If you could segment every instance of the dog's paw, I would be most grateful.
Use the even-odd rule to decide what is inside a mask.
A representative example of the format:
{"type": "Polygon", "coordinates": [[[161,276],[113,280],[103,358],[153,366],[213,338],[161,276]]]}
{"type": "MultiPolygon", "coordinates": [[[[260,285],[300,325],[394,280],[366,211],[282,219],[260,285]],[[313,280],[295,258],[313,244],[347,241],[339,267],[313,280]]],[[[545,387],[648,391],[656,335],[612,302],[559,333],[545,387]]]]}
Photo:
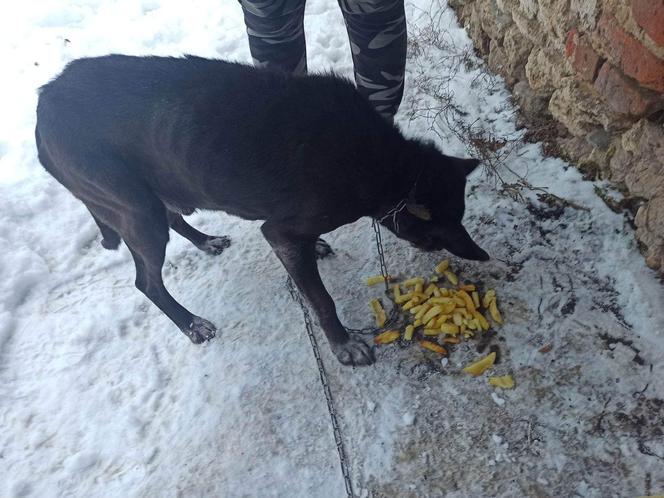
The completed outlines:
{"type": "Polygon", "coordinates": [[[226,236],[219,236],[217,237],[211,237],[202,244],[198,246],[201,250],[211,255],[217,255],[221,254],[224,250],[230,246],[231,242],[230,237],[226,236]]]}
{"type": "Polygon", "coordinates": [[[363,342],[351,337],[347,342],[340,344],[332,344],[332,350],[341,364],[353,366],[362,366],[374,364],[375,360],[372,348],[363,342]]]}
{"type": "Polygon", "coordinates": [[[211,339],[216,335],[216,327],[209,321],[199,317],[194,316],[191,323],[188,328],[183,330],[183,332],[193,343],[198,344],[211,339]]]}
{"type": "Polygon", "coordinates": [[[315,249],[316,259],[322,259],[334,254],[334,252],[329,244],[325,240],[318,238],[315,244],[315,249]]]}

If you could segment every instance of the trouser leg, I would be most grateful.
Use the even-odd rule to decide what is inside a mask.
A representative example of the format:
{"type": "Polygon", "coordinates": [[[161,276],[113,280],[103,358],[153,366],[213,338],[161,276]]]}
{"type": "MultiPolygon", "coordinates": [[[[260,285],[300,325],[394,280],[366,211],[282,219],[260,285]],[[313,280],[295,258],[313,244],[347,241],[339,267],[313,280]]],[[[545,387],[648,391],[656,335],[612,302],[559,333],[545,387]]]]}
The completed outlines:
{"type": "Polygon", "coordinates": [[[349,37],[354,65],[354,71],[357,88],[373,105],[378,112],[390,120],[397,111],[403,95],[404,76],[407,44],[406,22],[404,8],[404,0],[338,0],[343,13],[349,37]]]}
{"type": "Polygon", "coordinates": [[[303,23],[305,0],[240,0],[243,9],[245,22],[247,29],[250,50],[255,66],[280,69],[290,73],[301,75],[306,73],[307,69],[305,39],[303,23]]]}

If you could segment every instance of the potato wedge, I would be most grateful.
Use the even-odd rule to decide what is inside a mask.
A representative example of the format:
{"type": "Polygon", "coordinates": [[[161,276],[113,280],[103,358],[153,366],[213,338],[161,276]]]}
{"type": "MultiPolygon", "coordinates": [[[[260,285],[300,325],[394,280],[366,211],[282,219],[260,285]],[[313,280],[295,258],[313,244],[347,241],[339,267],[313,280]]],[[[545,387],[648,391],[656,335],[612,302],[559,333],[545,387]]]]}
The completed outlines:
{"type": "Polygon", "coordinates": [[[428,323],[429,321],[443,312],[443,309],[441,305],[437,305],[430,307],[423,316],[421,320],[425,323],[428,323]]]}
{"type": "Polygon", "coordinates": [[[402,284],[406,287],[414,287],[418,284],[424,285],[424,279],[420,277],[416,277],[414,278],[408,279],[402,282],[402,284]]]}
{"type": "Polygon", "coordinates": [[[456,275],[451,271],[447,270],[443,272],[443,273],[449,282],[453,285],[457,285],[458,283],[458,279],[456,275]]]}
{"type": "Polygon", "coordinates": [[[407,302],[411,300],[414,296],[412,292],[404,293],[406,294],[401,294],[399,290],[399,298],[398,296],[397,298],[395,294],[395,302],[397,304],[402,304],[407,302]]]}
{"type": "Polygon", "coordinates": [[[485,357],[465,367],[463,371],[471,375],[475,376],[479,376],[488,369],[492,367],[495,361],[496,355],[497,353],[493,352],[485,357]]]}
{"type": "Polygon", "coordinates": [[[447,354],[447,350],[443,347],[433,342],[425,340],[421,340],[420,339],[419,344],[424,348],[442,355],[446,355],[447,354]]]}
{"type": "Polygon", "coordinates": [[[453,335],[457,335],[459,332],[459,326],[455,325],[456,324],[443,323],[440,327],[441,332],[446,334],[453,335]]]}
{"type": "Polygon", "coordinates": [[[442,332],[440,329],[426,328],[423,330],[423,334],[426,336],[436,336],[442,334],[442,332]]]}
{"type": "Polygon", "coordinates": [[[488,289],[485,294],[482,301],[482,305],[483,307],[488,309],[491,301],[496,299],[496,295],[495,290],[491,289],[488,289]]]}
{"type": "MultiPolygon", "coordinates": [[[[367,279],[367,286],[370,286],[385,282],[385,277],[381,275],[377,275],[379,276],[375,276],[369,277],[367,279]]],[[[389,282],[390,278],[388,275],[387,279],[389,282]]]]}
{"type": "Polygon", "coordinates": [[[442,261],[435,267],[435,272],[439,274],[443,274],[449,267],[449,261],[450,260],[446,259],[442,261]]]}
{"type": "Polygon", "coordinates": [[[471,295],[472,299],[476,309],[480,308],[480,301],[479,294],[477,291],[473,291],[471,295]]]}
{"type": "Polygon", "coordinates": [[[387,317],[385,312],[379,300],[378,299],[374,299],[370,301],[370,306],[375,316],[376,324],[379,328],[380,327],[384,326],[387,317]]]}
{"type": "Polygon", "coordinates": [[[497,304],[495,299],[491,301],[489,308],[490,313],[493,320],[499,324],[503,325],[503,320],[501,315],[497,307],[497,304]]]}
{"type": "Polygon", "coordinates": [[[381,345],[388,344],[397,340],[400,336],[400,332],[395,330],[390,330],[382,333],[374,337],[374,344],[381,345]]]}
{"type": "Polygon", "coordinates": [[[500,376],[488,377],[488,381],[490,385],[504,389],[510,389],[514,388],[514,381],[511,375],[504,376],[500,376]]]}
{"type": "Polygon", "coordinates": [[[476,309],[473,301],[470,295],[464,290],[460,290],[457,292],[457,296],[461,297],[465,303],[465,307],[468,311],[472,313],[476,309]]]}

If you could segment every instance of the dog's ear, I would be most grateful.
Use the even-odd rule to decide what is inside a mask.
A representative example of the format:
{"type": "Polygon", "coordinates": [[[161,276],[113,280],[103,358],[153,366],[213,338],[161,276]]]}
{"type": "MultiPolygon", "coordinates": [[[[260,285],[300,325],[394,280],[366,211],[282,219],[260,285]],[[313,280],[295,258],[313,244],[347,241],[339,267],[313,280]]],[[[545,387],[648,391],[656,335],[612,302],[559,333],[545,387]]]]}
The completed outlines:
{"type": "Polygon", "coordinates": [[[431,221],[431,214],[429,210],[423,205],[410,202],[406,202],[406,207],[409,213],[416,217],[425,221],[431,221]]]}
{"type": "Polygon", "coordinates": [[[458,162],[462,169],[466,177],[473,172],[480,163],[479,159],[474,159],[458,159],[458,162]]]}

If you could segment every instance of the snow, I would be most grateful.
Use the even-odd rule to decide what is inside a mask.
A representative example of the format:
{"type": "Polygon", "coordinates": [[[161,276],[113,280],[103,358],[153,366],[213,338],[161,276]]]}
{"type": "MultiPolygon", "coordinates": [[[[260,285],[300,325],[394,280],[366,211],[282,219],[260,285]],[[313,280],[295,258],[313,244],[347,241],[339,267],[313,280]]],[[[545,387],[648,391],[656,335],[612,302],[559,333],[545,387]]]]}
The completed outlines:
{"type": "MultiPolygon", "coordinates": [[[[117,253],[101,250],[99,232],[84,207],[42,170],[36,159],[33,136],[36,88],[54,76],[74,57],[111,53],[178,55],[183,53],[250,61],[241,13],[238,3],[215,0],[46,0],[39,4],[15,3],[0,16],[0,53],[4,69],[0,92],[0,419],[0,496],[344,496],[345,492],[325,400],[300,313],[285,291],[285,273],[255,224],[217,213],[199,213],[190,218],[193,225],[211,234],[231,236],[232,244],[220,257],[204,254],[176,235],[171,238],[164,270],[165,285],[189,309],[221,326],[217,339],[195,347],[134,288],[132,259],[123,245],[117,253]]],[[[521,204],[499,195],[494,182],[476,173],[470,184],[465,224],[494,259],[485,265],[452,260],[462,278],[496,288],[506,323],[499,331],[502,359],[490,375],[512,374],[518,385],[498,407],[485,377],[466,377],[459,370],[478,354],[469,344],[457,348],[446,365],[416,347],[381,347],[375,367],[353,370],[337,364],[317,329],[358,496],[571,496],[600,497],[651,494],[664,490],[662,463],[664,444],[661,436],[664,356],[664,290],[639,254],[630,227],[593,194],[593,185],[562,160],[544,157],[538,144],[520,146],[508,159],[511,169],[528,173],[529,182],[591,209],[587,212],[567,208],[558,219],[534,216],[521,204]],[[537,350],[550,342],[554,348],[544,355],[537,350]]],[[[369,220],[361,220],[325,236],[338,255],[320,263],[322,277],[336,301],[342,321],[353,328],[369,325],[366,302],[374,295],[358,275],[375,275],[378,267],[369,220]]],[[[308,0],[306,23],[310,69],[352,74],[346,34],[336,1],[308,0]]],[[[478,69],[464,68],[451,83],[457,105],[467,113],[464,119],[503,135],[516,134],[514,114],[506,88],[474,83],[478,69]]],[[[442,125],[442,141],[429,132],[429,119],[408,119],[408,109],[426,98],[412,83],[421,69],[434,73],[440,49],[430,47],[409,60],[404,106],[397,120],[406,133],[438,140],[448,154],[466,155],[466,147],[442,125]]],[[[421,254],[383,231],[388,267],[397,274],[425,275],[443,255],[421,254]]],[[[454,43],[468,47],[469,40],[448,10],[439,17],[454,43]]],[[[407,6],[410,23],[422,23],[421,10],[436,4],[420,0],[407,6]]]]}
{"type": "Polygon", "coordinates": [[[492,392],[491,395],[491,397],[495,404],[502,407],[505,403],[505,400],[503,399],[494,392],[492,392]]]}

